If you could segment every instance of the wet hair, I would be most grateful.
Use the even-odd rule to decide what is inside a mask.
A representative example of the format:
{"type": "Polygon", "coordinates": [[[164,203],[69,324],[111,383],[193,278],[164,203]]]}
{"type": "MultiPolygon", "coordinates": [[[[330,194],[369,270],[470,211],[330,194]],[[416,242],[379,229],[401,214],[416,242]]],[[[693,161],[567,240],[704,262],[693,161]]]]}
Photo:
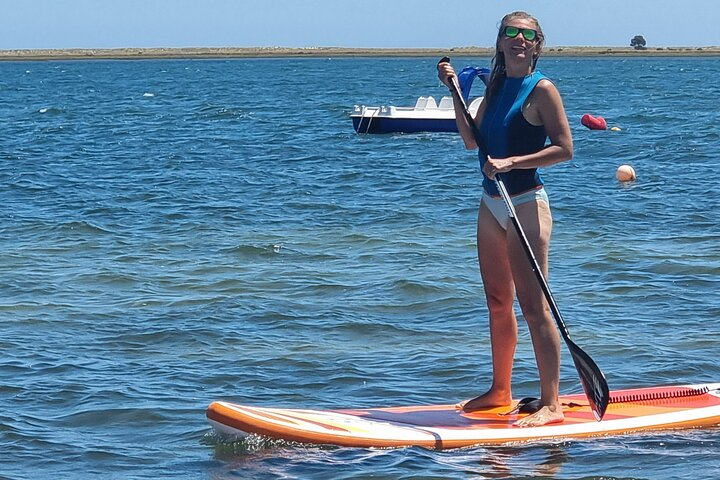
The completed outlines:
{"type": "Polygon", "coordinates": [[[486,100],[490,100],[498,90],[506,77],[506,70],[504,53],[501,51],[500,42],[504,34],[504,27],[511,21],[517,19],[521,19],[530,21],[537,31],[537,38],[536,51],[533,58],[532,69],[534,72],[538,59],[539,55],[543,47],[545,38],[539,23],[535,17],[524,11],[515,11],[504,16],[499,24],[498,34],[496,38],[495,51],[492,61],[492,69],[485,95],[486,100]]]}

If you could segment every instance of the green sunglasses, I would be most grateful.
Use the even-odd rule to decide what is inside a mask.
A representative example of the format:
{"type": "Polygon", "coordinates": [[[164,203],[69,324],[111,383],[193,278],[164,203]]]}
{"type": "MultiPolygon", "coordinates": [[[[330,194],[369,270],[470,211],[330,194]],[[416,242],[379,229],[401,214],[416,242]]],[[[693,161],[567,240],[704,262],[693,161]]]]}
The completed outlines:
{"type": "Polygon", "coordinates": [[[528,41],[533,41],[537,39],[538,33],[536,30],[511,26],[505,26],[503,30],[504,35],[509,38],[516,38],[521,32],[524,39],[528,41]]]}

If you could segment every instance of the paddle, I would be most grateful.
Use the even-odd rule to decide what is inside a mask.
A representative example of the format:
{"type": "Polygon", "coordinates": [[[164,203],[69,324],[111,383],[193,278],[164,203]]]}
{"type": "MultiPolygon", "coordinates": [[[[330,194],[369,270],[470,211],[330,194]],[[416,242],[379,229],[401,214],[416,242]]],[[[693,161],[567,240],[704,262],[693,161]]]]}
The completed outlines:
{"type": "MultiPolygon", "coordinates": [[[[518,219],[512,202],[500,174],[496,174],[494,178],[497,187],[506,205],[510,217],[545,297],[551,309],[554,319],[571,354],[583,388],[587,397],[596,420],[600,421],[604,415],[610,400],[609,388],[603,373],[589,355],[570,339],[569,333],[555,300],[545,279],[522,227],[518,219]]],[[[484,144],[480,136],[457,83],[457,77],[453,77],[450,81],[454,101],[460,101],[462,106],[465,117],[471,128],[477,144],[481,151],[485,152],[484,144]]],[[[443,57],[438,63],[450,62],[449,57],[443,57]]]]}

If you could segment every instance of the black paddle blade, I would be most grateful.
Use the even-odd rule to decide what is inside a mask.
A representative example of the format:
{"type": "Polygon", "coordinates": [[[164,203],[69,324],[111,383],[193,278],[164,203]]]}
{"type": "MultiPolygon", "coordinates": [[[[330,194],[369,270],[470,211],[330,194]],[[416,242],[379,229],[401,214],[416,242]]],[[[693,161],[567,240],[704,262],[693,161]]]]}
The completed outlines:
{"type": "Polygon", "coordinates": [[[603,418],[610,400],[609,388],[607,382],[603,373],[589,355],[587,354],[571,340],[566,339],[566,343],[571,354],[580,378],[582,386],[594,415],[598,422],[603,418]]]}

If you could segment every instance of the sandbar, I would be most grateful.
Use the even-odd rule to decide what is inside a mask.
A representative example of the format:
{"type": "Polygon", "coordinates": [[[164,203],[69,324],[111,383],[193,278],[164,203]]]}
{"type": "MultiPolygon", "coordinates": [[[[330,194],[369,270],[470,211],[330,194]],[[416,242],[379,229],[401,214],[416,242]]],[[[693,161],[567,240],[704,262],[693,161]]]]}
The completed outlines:
{"type": "MultiPolygon", "coordinates": [[[[163,59],[222,58],[267,58],[290,57],[297,58],[342,57],[434,57],[446,55],[492,57],[493,47],[469,47],[435,48],[363,48],[341,47],[303,47],[299,48],[281,47],[199,47],[177,48],[119,48],[97,49],[32,49],[0,50],[0,60],[69,60],[92,59],[163,59]]],[[[686,47],[664,47],[637,49],[631,47],[545,46],[543,56],[613,57],[620,56],[640,57],[647,56],[720,56],[720,46],[686,47]]]]}

